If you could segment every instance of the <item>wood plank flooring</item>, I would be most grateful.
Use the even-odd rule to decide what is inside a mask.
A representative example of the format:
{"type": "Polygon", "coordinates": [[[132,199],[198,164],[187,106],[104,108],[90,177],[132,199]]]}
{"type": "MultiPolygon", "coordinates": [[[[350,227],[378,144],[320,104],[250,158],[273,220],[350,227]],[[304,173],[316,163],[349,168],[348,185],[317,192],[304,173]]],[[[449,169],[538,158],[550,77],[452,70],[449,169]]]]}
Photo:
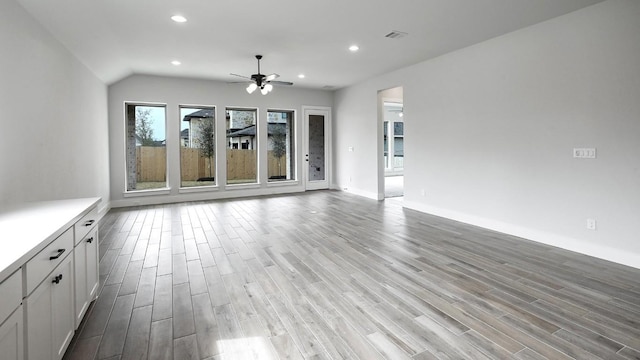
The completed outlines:
{"type": "Polygon", "coordinates": [[[110,210],[100,224],[100,295],[90,308],[64,359],[363,359],[640,359],[640,270],[634,269],[402,208],[397,198],[379,202],[340,192],[318,191],[303,194],[110,210]]]}

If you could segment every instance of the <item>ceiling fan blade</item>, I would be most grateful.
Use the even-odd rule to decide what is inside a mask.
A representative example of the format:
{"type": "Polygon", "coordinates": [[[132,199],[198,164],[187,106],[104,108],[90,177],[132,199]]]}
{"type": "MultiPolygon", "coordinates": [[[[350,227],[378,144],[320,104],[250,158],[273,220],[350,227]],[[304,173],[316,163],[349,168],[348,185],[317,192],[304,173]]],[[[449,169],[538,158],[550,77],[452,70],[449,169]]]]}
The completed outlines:
{"type": "Polygon", "coordinates": [[[292,82],[278,81],[269,81],[270,84],[277,85],[281,85],[279,86],[285,85],[290,86],[294,84],[292,82]]]}
{"type": "Polygon", "coordinates": [[[265,82],[266,81],[270,81],[275,79],[279,77],[281,75],[274,73],[273,74],[267,75],[264,77],[265,82]]]}
{"type": "Polygon", "coordinates": [[[236,74],[232,73],[229,74],[233,76],[239,77],[250,80],[254,80],[252,78],[241,75],[236,74]]]}

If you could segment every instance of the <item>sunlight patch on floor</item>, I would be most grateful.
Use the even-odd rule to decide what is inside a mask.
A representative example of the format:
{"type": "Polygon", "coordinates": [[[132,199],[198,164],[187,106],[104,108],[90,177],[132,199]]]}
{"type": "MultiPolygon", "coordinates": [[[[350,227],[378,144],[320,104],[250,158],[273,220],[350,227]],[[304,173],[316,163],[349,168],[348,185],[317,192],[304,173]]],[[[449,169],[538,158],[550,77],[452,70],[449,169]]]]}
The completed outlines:
{"type": "Polygon", "coordinates": [[[274,352],[272,345],[267,337],[250,337],[246,338],[240,338],[220,340],[216,341],[221,352],[218,358],[221,360],[243,360],[248,359],[273,360],[277,360],[278,356],[274,352]]]}

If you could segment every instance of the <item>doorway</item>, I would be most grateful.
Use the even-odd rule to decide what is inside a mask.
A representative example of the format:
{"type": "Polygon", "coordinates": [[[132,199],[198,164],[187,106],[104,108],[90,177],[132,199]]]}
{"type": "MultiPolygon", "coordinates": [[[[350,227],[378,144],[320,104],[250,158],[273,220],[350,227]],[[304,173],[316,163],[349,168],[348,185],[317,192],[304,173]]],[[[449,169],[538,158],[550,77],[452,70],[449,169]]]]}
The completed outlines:
{"type": "Polygon", "coordinates": [[[326,108],[304,108],[304,151],[303,170],[305,186],[305,190],[329,189],[330,169],[330,109],[326,108]]]}
{"type": "Polygon", "coordinates": [[[404,196],[404,115],[403,92],[402,86],[382,91],[379,94],[379,117],[382,124],[382,153],[383,165],[381,171],[381,187],[385,198],[400,197],[404,196]]]}

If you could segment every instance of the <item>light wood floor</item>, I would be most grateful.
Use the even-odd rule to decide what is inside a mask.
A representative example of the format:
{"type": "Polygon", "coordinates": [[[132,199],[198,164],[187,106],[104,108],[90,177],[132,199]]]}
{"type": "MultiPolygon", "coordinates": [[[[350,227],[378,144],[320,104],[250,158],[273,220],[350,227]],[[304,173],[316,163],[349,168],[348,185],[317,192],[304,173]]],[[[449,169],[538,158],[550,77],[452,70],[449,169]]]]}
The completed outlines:
{"type": "Polygon", "coordinates": [[[102,290],[67,352],[66,359],[383,359],[640,359],[640,270],[633,269],[402,208],[397,198],[378,202],[335,191],[319,191],[295,195],[112,210],[100,223],[100,265],[102,290]]]}

